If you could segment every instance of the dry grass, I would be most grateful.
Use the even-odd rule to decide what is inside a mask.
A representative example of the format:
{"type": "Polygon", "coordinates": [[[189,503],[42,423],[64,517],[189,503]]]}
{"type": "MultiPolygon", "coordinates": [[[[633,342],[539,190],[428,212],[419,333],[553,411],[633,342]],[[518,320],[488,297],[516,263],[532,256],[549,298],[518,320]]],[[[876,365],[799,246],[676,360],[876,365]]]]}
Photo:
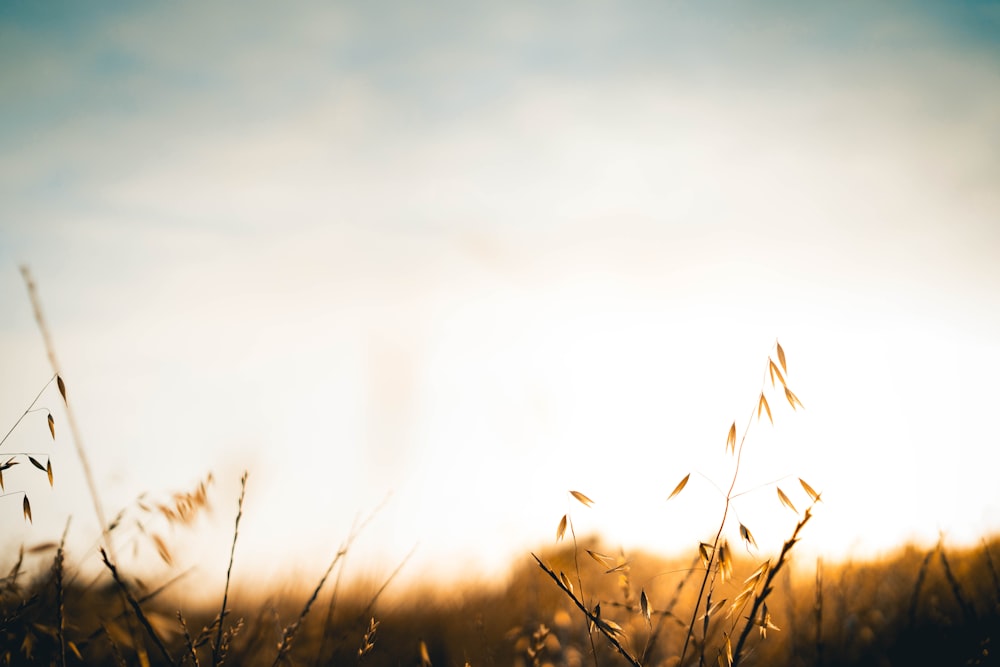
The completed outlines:
{"type": "MultiPolygon", "coordinates": [[[[575,601],[530,559],[512,570],[507,581],[461,585],[452,589],[414,588],[386,603],[377,596],[386,580],[365,582],[349,577],[338,591],[336,608],[328,617],[307,611],[333,599],[334,592],[318,585],[306,600],[283,589],[270,592],[236,587],[227,606],[223,644],[218,644],[219,607],[187,608],[182,623],[166,589],[145,593],[121,571],[116,573],[128,594],[109,575],[106,582],[81,583],[63,547],[34,555],[36,573],[28,577],[27,557],[15,561],[0,586],[0,664],[118,664],[190,664],[274,665],[277,660],[299,665],[410,665],[422,662],[421,645],[432,665],[586,665],[594,662],[590,625],[606,624],[631,659],[603,640],[595,643],[598,665],[677,665],[703,574],[701,556],[666,559],[642,552],[622,554],[594,537],[580,537],[576,548],[570,544],[539,549],[537,557],[555,573],[571,571],[581,550],[579,578],[590,599],[600,600],[601,612],[585,615],[575,601]],[[606,566],[586,551],[613,558],[618,571],[608,575],[606,566]],[[225,647],[222,660],[213,664],[213,645],[225,647]],[[616,565],[627,558],[628,568],[616,565]]],[[[718,663],[717,649],[728,634],[733,657],[757,665],[995,664],[990,643],[1000,627],[1000,604],[990,564],[1000,546],[1000,538],[976,548],[946,549],[943,543],[926,552],[908,547],[874,563],[823,563],[821,578],[804,568],[754,574],[760,564],[738,550],[730,558],[731,583],[757,579],[757,593],[770,586],[781,590],[768,607],[780,629],[759,640],[759,625],[753,625],[741,648],[739,643],[753,608],[749,602],[738,632],[730,632],[736,619],[726,615],[730,600],[712,612],[704,634],[704,602],[687,659],[718,663]]]]}
{"type": "MultiPolygon", "coordinates": [[[[708,540],[698,545],[700,581],[694,603],[690,605],[680,650],[670,649],[665,653],[680,665],[688,665],[687,658],[696,659],[688,650],[693,648],[700,666],[707,661],[729,667],[738,665],[752,650],[750,643],[751,632],[756,631],[762,641],[777,628],[772,621],[767,602],[774,590],[774,579],[786,564],[790,553],[821,497],[804,479],[797,480],[810,501],[790,537],[782,546],[774,562],[768,559],[755,563],[752,573],[734,588],[734,558],[727,531],[749,550],[759,548],[750,528],[737,520],[733,526],[731,509],[741,494],[734,493],[739,476],[747,436],[752,426],[765,416],[773,426],[774,420],[769,393],[785,400],[794,411],[804,406],[787,384],[788,368],[784,349],[776,340],[772,356],[768,356],[760,392],[740,438],[735,420],[725,438],[725,450],[733,456],[733,466],[722,504],[720,521],[708,540]]],[[[537,563],[586,620],[593,664],[600,665],[596,646],[593,642],[594,631],[602,636],[626,663],[638,667],[650,658],[661,635],[652,633],[651,597],[644,588],[640,590],[638,605],[626,594],[622,607],[628,613],[611,618],[607,614],[607,600],[587,594],[580,574],[579,549],[571,516],[567,514],[560,519],[556,534],[557,541],[563,539],[567,525],[571,530],[574,558],[570,576],[535,556],[537,563]],[[627,630],[637,612],[647,627],[640,622],[633,632],[627,630]],[[634,634],[645,635],[641,643],[632,638],[634,634]]],[[[629,565],[624,557],[618,561],[588,549],[588,554],[606,569],[606,574],[618,573],[627,590],[629,565]]],[[[800,514],[787,493],[775,484],[776,495],[781,505],[794,513],[800,514]]],[[[668,502],[683,492],[692,478],[689,472],[676,485],[667,498],[668,502]]],[[[593,501],[580,491],[570,491],[570,495],[586,507],[593,506],[593,501]]]]}

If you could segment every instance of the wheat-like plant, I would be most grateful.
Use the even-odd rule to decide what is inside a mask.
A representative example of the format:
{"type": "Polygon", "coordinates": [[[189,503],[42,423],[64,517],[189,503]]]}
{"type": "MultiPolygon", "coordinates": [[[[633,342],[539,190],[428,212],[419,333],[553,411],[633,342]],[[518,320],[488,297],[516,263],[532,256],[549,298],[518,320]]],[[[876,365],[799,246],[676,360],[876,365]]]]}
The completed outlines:
{"type": "MultiPolygon", "coordinates": [[[[22,509],[24,520],[30,523],[32,519],[31,505],[27,493],[23,491],[17,491],[7,492],[4,484],[3,472],[25,462],[45,473],[51,487],[54,483],[54,478],[51,454],[37,452],[5,452],[0,463],[0,497],[19,494],[23,496],[22,509]],[[45,460],[44,466],[40,460],[45,460]]],[[[42,407],[35,407],[46,390],[55,380],[64,401],[66,396],[64,381],[57,375],[53,375],[46,383],[10,428],[0,441],[0,448],[4,445],[26,416],[32,413],[42,412],[46,413],[46,421],[49,433],[54,442],[56,435],[55,420],[50,409],[42,407]]]]}
{"type": "MultiPolygon", "coordinates": [[[[793,409],[803,408],[803,404],[787,384],[788,369],[785,352],[779,342],[775,341],[772,354],[768,355],[761,389],[742,434],[739,439],[735,420],[731,425],[725,441],[726,451],[734,457],[734,465],[724,499],[720,520],[709,541],[699,543],[698,552],[702,575],[695,602],[691,610],[679,656],[679,664],[683,666],[691,646],[697,646],[699,664],[705,664],[713,620],[724,626],[715,658],[724,667],[734,667],[746,655],[751,631],[756,628],[762,640],[769,630],[777,630],[766,603],[773,590],[774,578],[787,562],[790,550],[798,541],[800,532],[811,518],[814,505],[820,501],[820,494],[801,478],[797,481],[810,499],[810,504],[801,516],[791,536],[783,545],[774,562],[769,559],[760,562],[732,598],[716,599],[717,586],[731,581],[734,571],[733,549],[725,532],[730,524],[732,505],[741,493],[735,493],[748,432],[753,424],[766,417],[772,425],[774,420],[768,393],[779,392],[793,409]]],[[[606,573],[618,573],[621,578],[625,600],[620,606],[632,613],[640,614],[646,626],[646,643],[638,655],[631,649],[623,626],[601,614],[601,601],[589,604],[584,596],[578,556],[579,551],[571,516],[567,512],[559,521],[556,533],[557,541],[563,540],[568,527],[572,535],[576,587],[563,571],[558,572],[532,553],[538,565],[585,617],[592,642],[595,630],[631,665],[639,667],[650,654],[653,643],[659,634],[659,622],[655,634],[652,627],[653,607],[645,589],[641,587],[638,606],[631,604],[627,562],[589,549],[586,553],[603,567],[606,573]]],[[[757,548],[756,539],[748,526],[738,521],[738,538],[748,547],[757,548]]],[[[775,484],[776,495],[779,503],[799,515],[789,495],[775,484]]],[[[676,484],[668,496],[668,501],[682,493],[692,479],[688,472],[676,484]]],[[[571,496],[587,507],[594,502],[582,492],[570,491],[571,496]]],[[[597,665],[597,652],[592,643],[592,654],[597,665]]]]}

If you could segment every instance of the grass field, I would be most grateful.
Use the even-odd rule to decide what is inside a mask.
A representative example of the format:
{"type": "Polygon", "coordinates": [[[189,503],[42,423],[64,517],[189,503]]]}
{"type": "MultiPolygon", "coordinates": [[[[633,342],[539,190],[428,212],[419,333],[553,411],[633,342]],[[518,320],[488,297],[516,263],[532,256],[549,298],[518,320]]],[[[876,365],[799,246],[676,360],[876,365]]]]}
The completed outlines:
{"type": "MultiPolygon", "coordinates": [[[[554,523],[553,542],[524,555],[503,581],[413,585],[391,591],[395,572],[379,582],[351,576],[344,564],[363,523],[347,538],[318,582],[289,581],[269,589],[232,584],[247,485],[242,477],[222,600],[209,604],[186,589],[183,574],[157,582],[141,581],[117,562],[112,547],[120,540],[123,513],[112,519],[98,549],[102,568],[97,576],[85,576],[61,542],[23,549],[0,584],[0,664],[279,665],[723,665],[935,665],[998,664],[992,641],[1000,627],[1000,581],[994,559],[1000,538],[984,539],[979,548],[949,549],[944,540],[928,551],[908,546],[874,562],[796,563],[795,545],[806,537],[822,495],[800,478],[796,496],[812,502],[802,509],[776,484],[775,509],[794,512],[799,520],[783,544],[758,546],[752,532],[730,512],[748,430],[772,418],[779,400],[798,410],[802,404],[786,383],[785,353],[778,342],[767,359],[761,391],[742,432],[734,421],[724,444],[732,459],[731,480],[719,524],[706,527],[705,540],[694,547],[690,557],[667,559],[651,553],[625,553],[593,536],[577,536],[571,511],[554,523]]],[[[209,477],[191,490],[173,494],[170,503],[146,504],[140,500],[134,510],[174,524],[189,524],[209,503],[209,477]]],[[[51,461],[12,451],[1,465],[5,470],[23,462],[53,482],[51,461]]],[[[171,566],[173,548],[157,533],[141,530],[136,538],[148,542],[146,552],[171,566]]],[[[581,491],[568,492],[582,512],[594,502],[581,491]]],[[[685,492],[689,474],[676,483],[670,498],[685,492]]],[[[23,518],[32,520],[28,496],[24,493],[23,518]]],[[[292,571],[294,563],[278,563],[275,570],[292,571]]],[[[61,396],[67,398],[62,378],[55,377],[61,396]]]]}
{"type": "MultiPolygon", "coordinates": [[[[629,663],[591,625],[529,557],[511,571],[506,581],[398,590],[386,601],[376,596],[382,582],[328,581],[305,616],[302,611],[308,599],[293,582],[277,590],[232,590],[222,633],[224,655],[214,650],[218,636],[218,608],[180,603],[182,583],[161,592],[123,577],[130,602],[109,576],[87,584],[69,583],[73,570],[53,547],[46,568],[29,575],[14,563],[2,583],[0,639],[3,664],[103,664],[366,665],[613,665],[629,663]]],[[[976,549],[952,550],[940,545],[926,552],[907,547],[876,562],[798,564],[777,577],[770,615],[775,629],[753,633],[744,648],[743,662],[756,665],[932,665],[997,664],[992,640],[1000,627],[1000,585],[994,564],[1000,541],[994,538],[976,549]]],[[[667,561],[648,553],[625,554],[630,566],[610,575],[594,558],[581,561],[580,576],[589,600],[601,604],[601,617],[621,627],[621,642],[644,665],[677,665],[698,587],[699,561],[667,561]],[[641,612],[639,586],[648,597],[649,619],[641,612]]],[[[722,613],[708,624],[707,642],[695,641],[684,664],[705,663],[718,664],[723,635],[732,619],[722,613]]],[[[573,547],[551,545],[539,552],[540,559],[561,571],[574,569],[573,547]]],[[[720,595],[734,596],[755,563],[736,555],[731,586],[720,586],[720,595]]],[[[581,540],[579,547],[596,551],[614,551],[596,541],[581,540]]]]}

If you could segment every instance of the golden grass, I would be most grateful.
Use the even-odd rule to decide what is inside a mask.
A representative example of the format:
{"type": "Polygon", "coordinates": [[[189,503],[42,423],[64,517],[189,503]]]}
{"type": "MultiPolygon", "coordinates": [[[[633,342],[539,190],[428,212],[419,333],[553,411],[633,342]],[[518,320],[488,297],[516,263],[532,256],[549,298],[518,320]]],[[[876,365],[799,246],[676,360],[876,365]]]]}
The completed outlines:
{"type": "MultiPolygon", "coordinates": [[[[823,563],[821,567],[760,571],[759,564],[740,551],[732,552],[730,584],[737,595],[746,580],[763,579],[779,593],[767,601],[771,624],[764,640],[739,647],[740,634],[728,631],[736,616],[727,616],[732,600],[712,599],[706,657],[718,658],[709,648],[725,649],[724,632],[734,656],[742,649],[746,664],[777,665],[963,664],[968,660],[994,665],[981,652],[1000,627],[1000,594],[989,564],[1000,544],[998,537],[977,548],[947,549],[943,543],[925,552],[909,546],[874,562],[823,563]]],[[[298,620],[294,643],[283,654],[290,665],[391,665],[420,663],[420,642],[433,665],[592,664],[588,625],[575,621],[584,614],[532,559],[512,569],[506,581],[457,584],[451,588],[411,587],[387,602],[372,599],[385,582],[346,578],[333,615],[302,614],[304,601],[293,586],[262,591],[239,585],[231,595],[227,617],[238,630],[230,639],[225,665],[274,665],[284,630],[298,620]]],[[[127,583],[133,601],[124,601],[113,581],[91,585],[75,579],[71,560],[57,552],[46,567],[28,578],[24,562],[16,562],[0,583],[0,663],[15,664],[117,664],[117,654],[128,664],[139,664],[144,654],[151,664],[212,664],[210,638],[217,638],[219,606],[186,606],[182,624],[169,591],[141,593],[127,583]],[[168,663],[151,637],[158,635],[174,663],[168,663]],[[143,626],[138,607],[152,631],[143,626]]],[[[581,562],[580,576],[589,595],[602,602],[598,619],[622,629],[620,642],[641,665],[676,664],[689,623],[687,612],[696,601],[701,557],[665,559],[649,553],[626,553],[628,566],[612,573],[592,557],[581,562]]],[[[557,571],[574,567],[572,545],[540,548],[538,557],[557,571]]],[[[600,665],[632,664],[611,646],[596,644],[600,665]]],[[[593,537],[580,537],[579,548],[604,555],[617,551],[593,537]]],[[[702,644],[703,607],[691,652],[696,663],[702,644]]],[[[314,606],[330,601],[333,590],[317,592],[314,606]]]]}
{"type": "MultiPolygon", "coordinates": [[[[758,424],[765,414],[773,426],[775,417],[767,397],[767,381],[769,377],[772,391],[779,391],[794,411],[804,406],[787,384],[788,371],[786,353],[777,340],[772,351],[778,362],[768,355],[761,389],[742,435],[737,441],[736,421],[729,429],[725,441],[725,451],[735,457],[729,485],[725,495],[720,520],[711,540],[698,544],[700,586],[690,610],[679,653],[673,656],[679,665],[686,665],[689,647],[695,647],[699,666],[709,660],[725,667],[736,667],[751,650],[748,642],[752,630],[757,630],[762,641],[770,630],[778,630],[768,609],[767,600],[774,591],[774,579],[786,563],[820,496],[806,481],[798,479],[811,501],[791,536],[782,546],[775,561],[768,559],[755,564],[755,570],[740,585],[726,593],[726,584],[732,582],[734,573],[733,550],[725,533],[731,526],[730,511],[737,498],[734,492],[739,475],[747,435],[754,422],[754,411],[758,424]]],[[[644,588],[640,589],[638,607],[626,594],[623,607],[632,615],[636,611],[648,622],[641,650],[638,643],[629,639],[634,634],[644,634],[640,623],[634,633],[627,630],[631,618],[621,616],[613,619],[602,613],[602,598],[587,594],[580,573],[579,550],[571,515],[562,516],[556,534],[558,542],[563,538],[568,524],[572,536],[574,559],[571,570],[577,583],[576,589],[572,584],[574,577],[533,555],[539,567],[585,618],[594,667],[600,664],[593,633],[599,634],[628,665],[639,667],[650,655],[661,635],[652,633],[650,597],[644,588]]],[[[604,568],[606,574],[620,573],[620,580],[628,591],[628,572],[631,566],[623,557],[616,562],[610,557],[590,549],[586,552],[604,568]]],[[[737,521],[739,539],[749,548],[757,549],[758,545],[749,527],[737,521]]],[[[667,502],[682,493],[692,479],[690,471],[675,486],[667,497],[667,502]]],[[[798,515],[799,511],[786,493],[775,484],[779,503],[798,515]]],[[[594,504],[590,498],[577,490],[569,494],[588,508],[594,504]]]]}
{"type": "MultiPolygon", "coordinates": [[[[669,560],[649,553],[629,553],[576,533],[571,511],[558,520],[554,545],[543,545],[501,582],[469,582],[448,588],[412,587],[388,603],[382,595],[399,570],[378,582],[345,577],[345,558],[368,519],[353,528],[308,596],[281,591],[231,587],[247,482],[243,475],[221,605],[180,609],[169,600],[171,589],[184,579],[184,572],[152,589],[121,569],[114,556],[113,544],[144,545],[169,567],[176,559],[156,526],[187,527],[207,507],[211,475],[193,489],[156,502],[142,497],[107,523],[94,487],[91,500],[101,523],[102,575],[86,584],[67,558],[65,539],[27,554],[38,565],[29,579],[24,548],[0,583],[0,664],[89,665],[345,665],[633,665],[742,665],[998,664],[992,641],[1000,631],[1000,581],[993,557],[1000,540],[984,541],[980,549],[948,550],[943,539],[926,553],[909,546],[876,562],[818,563],[808,577],[790,570],[791,554],[822,496],[805,481],[794,477],[810,502],[801,514],[787,491],[774,484],[776,511],[792,511],[799,517],[793,531],[771,558],[754,558],[758,545],[750,526],[733,519],[734,493],[748,431],[765,418],[775,424],[775,395],[796,411],[804,405],[790,387],[786,353],[777,341],[765,365],[764,380],[741,436],[734,420],[723,445],[734,461],[719,520],[689,555],[669,560]],[[321,603],[327,611],[321,616],[312,612],[321,603]]],[[[12,427],[19,426],[54,380],[64,403],[66,394],[29,273],[24,273],[55,373],[12,427]]],[[[3,471],[24,462],[54,480],[52,456],[37,452],[10,452],[0,463],[0,489],[3,471]]],[[[693,480],[690,472],[675,484],[666,502],[681,494],[693,480]]],[[[579,490],[568,492],[585,510],[596,502],[579,490]]],[[[45,410],[48,433],[55,438],[56,420],[45,410]]],[[[25,520],[32,520],[26,494],[21,503],[25,520]]]]}

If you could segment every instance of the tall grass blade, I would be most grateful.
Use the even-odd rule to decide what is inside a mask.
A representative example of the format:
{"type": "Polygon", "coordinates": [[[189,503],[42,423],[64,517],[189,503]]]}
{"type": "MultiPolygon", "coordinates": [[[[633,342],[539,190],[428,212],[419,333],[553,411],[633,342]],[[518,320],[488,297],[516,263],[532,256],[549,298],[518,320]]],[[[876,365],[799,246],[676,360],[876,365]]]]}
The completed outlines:
{"type": "Polygon", "coordinates": [[[105,549],[101,547],[100,552],[103,562],[111,573],[112,577],[146,631],[169,666],[176,664],[172,658],[165,644],[153,627],[143,609],[121,577],[116,567],[109,559],[105,549]]]}
{"type": "Polygon", "coordinates": [[[82,440],[72,407],[66,399],[66,392],[54,346],[44,317],[34,281],[27,266],[21,266],[20,268],[33,308],[34,315],[45,345],[49,361],[56,378],[60,393],[64,400],[66,416],[70,431],[87,485],[93,506],[106,548],[114,559],[114,549],[109,538],[109,524],[106,518],[97,488],[96,482],[82,440]]]}
{"type": "Polygon", "coordinates": [[[218,628],[212,654],[212,667],[218,666],[224,658],[223,652],[223,634],[228,602],[228,595],[231,579],[231,575],[234,559],[235,549],[239,532],[239,527],[242,515],[248,471],[244,471],[240,481],[241,488],[238,503],[238,511],[235,521],[234,532],[226,575],[222,604],[218,618],[218,628]]]}

